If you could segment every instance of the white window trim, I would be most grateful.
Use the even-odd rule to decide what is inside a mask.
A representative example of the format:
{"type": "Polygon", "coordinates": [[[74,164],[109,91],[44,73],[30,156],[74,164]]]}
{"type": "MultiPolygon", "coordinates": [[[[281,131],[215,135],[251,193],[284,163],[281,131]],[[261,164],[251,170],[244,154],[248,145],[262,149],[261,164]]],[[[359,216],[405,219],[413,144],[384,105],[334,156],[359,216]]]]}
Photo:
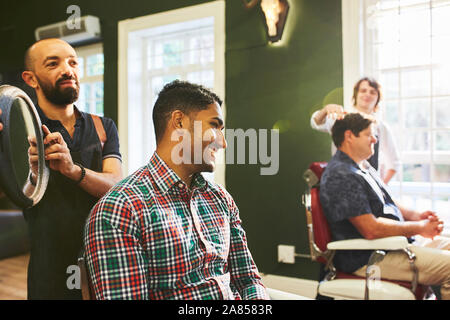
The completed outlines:
{"type": "Polygon", "coordinates": [[[351,103],[353,94],[353,85],[362,77],[363,65],[363,59],[361,55],[360,47],[363,42],[362,35],[362,31],[360,27],[360,11],[361,9],[360,0],[342,0],[341,3],[342,25],[342,38],[343,60],[343,89],[344,93],[343,100],[344,107],[351,103]]]}
{"type": "MultiPolygon", "coordinates": [[[[343,63],[344,105],[351,102],[354,84],[363,76],[371,76],[371,70],[365,70],[364,67],[366,59],[371,57],[365,56],[367,51],[364,42],[364,28],[361,10],[363,10],[362,0],[341,0],[342,20],[343,52],[343,63]]],[[[427,162],[432,158],[440,163],[447,164],[450,160],[446,154],[435,151],[432,144],[430,147],[431,152],[409,151],[403,151],[402,164],[427,162]]],[[[397,186],[390,186],[409,196],[422,196],[425,194],[421,191],[417,191],[414,189],[421,189],[421,185],[429,183],[416,182],[410,183],[406,186],[402,183],[397,186]]],[[[430,201],[436,197],[448,195],[448,186],[438,182],[432,182],[430,189],[426,194],[431,194],[430,201]],[[436,190],[436,186],[441,186],[439,192],[436,190]]],[[[447,227],[444,231],[445,235],[449,236],[450,228],[447,227]]],[[[435,132],[440,130],[434,129],[430,132],[435,132]]],[[[431,141],[435,138],[430,137],[431,141]]]]}
{"type": "MultiPolygon", "coordinates": [[[[80,83],[88,83],[103,82],[104,80],[103,74],[99,75],[89,76],[87,74],[87,57],[91,55],[99,54],[99,53],[103,54],[103,43],[97,43],[89,45],[74,48],[77,54],[77,57],[81,57],[84,59],[83,70],[83,76],[80,81],[80,83]]],[[[95,110],[85,110],[87,112],[95,114],[95,110]]],[[[91,100],[94,100],[93,95],[94,97],[94,92],[91,92],[91,100]]]]}
{"type": "MultiPolygon", "coordinates": [[[[118,25],[119,44],[118,55],[118,126],[124,172],[129,174],[128,161],[129,140],[128,129],[128,87],[127,83],[128,75],[128,33],[143,29],[182,22],[188,20],[193,20],[207,17],[214,16],[215,26],[214,31],[215,43],[214,92],[223,99],[225,98],[225,0],[219,0],[212,2],[188,7],[131,19],[120,21],[118,25]]],[[[225,186],[225,161],[218,159],[214,177],[216,182],[225,186]]],[[[222,108],[225,118],[226,114],[225,104],[223,104],[222,108]]]]}
{"type": "Polygon", "coordinates": [[[97,43],[91,45],[79,47],[75,48],[78,57],[82,57],[84,58],[84,62],[83,79],[85,79],[87,83],[88,82],[94,82],[103,81],[103,74],[101,75],[89,76],[87,74],[87,68],[86,70],[87,64],[86,59],[88,56],[100,53],[103,54],[103,44],[101,43],[97,43]]]}

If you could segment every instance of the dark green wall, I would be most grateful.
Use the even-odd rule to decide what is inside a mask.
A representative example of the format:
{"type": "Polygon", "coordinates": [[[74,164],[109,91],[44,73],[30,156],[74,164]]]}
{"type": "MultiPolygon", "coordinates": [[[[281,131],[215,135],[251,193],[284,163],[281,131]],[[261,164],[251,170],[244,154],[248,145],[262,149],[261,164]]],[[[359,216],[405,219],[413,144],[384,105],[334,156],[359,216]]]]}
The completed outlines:
{"type": "MultiPolygon", "coordinates": [[[[277,244],[295,245],[297,253],[308,253],[306,228],[301,196],[305,189],[302,174],[310,162],[329,159],[331,141],[327,135],[311,131],[309,120],[312,111],[320,107],[330,94],[337,98],[336,102],[342,102],[342,63],[341,0],[290,0],[291,7],[284,37],[285,45],[273,46],[267,43],[260,8],[245,10],[240,0],[226,0],[226,84],[227,128],[258,129],[271,129],[277,121],[282,120],[284,130],[280,133],[280,168],[278,174],[273,176],[260,176],[260,165],[228,165],[226,174],[227,188],[233,196],[240,209],[249,244],[261,272],[315,279],[317,275],[317,265],[305,259],[299,259],[295,265],[277,264],[277,244]]],[[[93,15],[100,18],[103,38],[105,61],[104,87],[105,93],[105,115],[117,121],[117,48],[118,44],[117,23],[121,20],[207,2],[200,0],[84,0],[80,1],[48,0],[11,1],[7,8],[0,11],[0,38],[2,42],[0,53],[0,73],[21,70],[23,53],[34,40],[34,30],[38,27],[67,19],[66,8],[74,3],[80,6],[82,15],[93,15]]]]}
{"type": "Polygon", "coordinates": [[[227,126],[246,129],[251,128],[272,128],[277,121],[282,120],[284,130],[280,134],[280,168],[278,174],[273,176],[261,176],[259,172],[260,166],[228,165],[226,177],[227,186],[239,207],[254,258],[262,272],[313,279],[317,277],[317,265],[305,259],[297,259],[296,265],[277,264],[277,244],[295,245],[297,253],[308,253],[308,249],[304,208],[301,204],[301,195],[306,188],[301,175],[312,161],[325,160],[330,157],[330,139],[327,135],[315,132],[310,128],[309,120],[313,110],[318,109],[330,94],[337,97],[336,102],[342,102],[342,48],[341,21],[341,1],[331,0],[290,0],[291,6],[283,40],[288,40],[281,46],[272,46],[267,44],[260,12],[256,8],[250,11],[242,10],[239,1],[227,1],[226,18],[226,84],[227,126]]]}
{"type": "Polygon", "coordinates": [[[118,69],[117,65],[118,53],[118,22],[123,20],[193,5],[209,2],[200,0],[39,0],[27,0],[23,1],[10,1],[7,7],[5,5],[0,11],[0,38],[2,42],[0,56],[0,72],[15,71],[23,66],[23,55],[26,49],[35,41],[34,30],[38,27],[66,20],[70,15],[65,12],[70,5],[77,5],[81,8],[81,16],[90,15],[97,16],[101,22],[101,30],[103,39],[105,64],[104,79],[104,93],[105,115],[117,121],[117,75],[118,69]]]}

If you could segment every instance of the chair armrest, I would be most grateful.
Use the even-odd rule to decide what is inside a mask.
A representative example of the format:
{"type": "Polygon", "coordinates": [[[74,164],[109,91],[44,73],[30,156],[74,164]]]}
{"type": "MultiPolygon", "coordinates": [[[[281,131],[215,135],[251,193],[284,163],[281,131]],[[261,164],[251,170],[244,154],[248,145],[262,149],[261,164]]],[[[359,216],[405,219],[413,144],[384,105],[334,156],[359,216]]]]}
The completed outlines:
{"type": "Polygon", "coordinates": [[[392,236],[394,237],[389,237],[371,240],[363,239],[355,239],[335,241],[331,242],[326,245],[329,250],[400,250],[406,248],[408,244],[407,238],[403,236],[392,236]]]}
{"type": "Polygon", "coordinates": [[[295,294],[270,288],[266,288],[267,291],[271,300],[313,300],[313,299],[295,294]]]}

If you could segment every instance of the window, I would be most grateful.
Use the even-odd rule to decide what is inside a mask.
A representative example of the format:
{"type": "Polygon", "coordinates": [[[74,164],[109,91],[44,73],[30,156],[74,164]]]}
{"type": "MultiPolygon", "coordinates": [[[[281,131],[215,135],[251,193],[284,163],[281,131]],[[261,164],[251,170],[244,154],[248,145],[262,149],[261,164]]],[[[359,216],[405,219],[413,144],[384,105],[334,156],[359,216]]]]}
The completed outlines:
{"type": "MultiPolygon", "coordinates": [[[[213,90],[224,99],[224,1],[217,1],[210,3],[171,11],[124,21],[119,23],[119,131],[122,153],[126,155],[124,159],[125,170],[130,173],[147,163],[156,148],[156,144],[152,119],[152,110],[158,94],[165,84],[176,79],[184,80],[203,85],[213,90]]],[[[224,165],[217,168],[214,178],[217,182],[224,183],[224,165]]]]}
{"type": "Polygon", "coordinates": [[[96,114],[100,116],[104,116],[104,105],[103,99],[104,95],[103,86],[104,61],[102,44],[95,44],[93,45],[85,46],[76,48],[79,63],[80,75],[80,91],[79,98],[76,104],[77,108],[82,111],[96,114]]]}
{"type": "Polygon", "coordinates": [[[349,75],[344,83],[348,89],[357,77],[368,74],[378,79],[383,87],[382,117],[391,127],[401,154],[402,166],[390,184],[391,189],[404,205],[420,210],[429,209],[435,210],[446,222],[445,234],[450,234],[450,114],[447,110],[450,104],[450,83],[447,78],[450,72],[450,0],[362,0],[360,1],[343,1],[343,14],[357,13],[358,17],[353,16],[353,20],[360,29],[351,31],[351,26],[343,27],[344,35],[347,31],[348,40],[344,37],[344,41],[348,43],[352,37],[359,43],[358,52],[344,49],[344,68],[349,67],[354,76],[349,75]],[[348,61],[352,55],[358,62],[351,65],[348,61]]]}

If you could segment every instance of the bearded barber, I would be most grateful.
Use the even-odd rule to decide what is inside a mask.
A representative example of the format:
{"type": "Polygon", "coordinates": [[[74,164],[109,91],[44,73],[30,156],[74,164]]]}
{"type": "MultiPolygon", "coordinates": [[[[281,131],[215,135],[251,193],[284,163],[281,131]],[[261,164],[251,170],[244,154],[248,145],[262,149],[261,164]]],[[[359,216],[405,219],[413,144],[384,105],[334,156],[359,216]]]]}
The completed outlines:
{"type": "MultiPolygon", "coordinates": [[[[23,81],[35,90],[38,103],[36,107],[43,125],[45,150],[45,157],[50,168],[50,176],[48,186],[44,196],[38,204],[23,211],[29,228],[31,247],[30,260],[28,270],[28,299],[81,299],[81,290],[76,288],[76,281],[71,277],[79,254],[82,247],[82,237],[84,222],[92,207],[110,188],[122,178],[121,159],[117,129],[113,121],[108,118],[97,118],[97,126],[93,116],[78,110],[74,104],[79,94],[79,70],[76,52],[68,43],[59,39],[46,39],[34,43],[25,53],[25,70],[22,74],[23,81]],[[98,133],[103,131],[106,140],[98,133]]],[[[32,189],[37,182],[36,171],[38,157],[35,142],[30,140],[29,157],[32,171],[27,182],[32,189]]]]}

